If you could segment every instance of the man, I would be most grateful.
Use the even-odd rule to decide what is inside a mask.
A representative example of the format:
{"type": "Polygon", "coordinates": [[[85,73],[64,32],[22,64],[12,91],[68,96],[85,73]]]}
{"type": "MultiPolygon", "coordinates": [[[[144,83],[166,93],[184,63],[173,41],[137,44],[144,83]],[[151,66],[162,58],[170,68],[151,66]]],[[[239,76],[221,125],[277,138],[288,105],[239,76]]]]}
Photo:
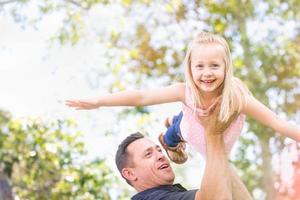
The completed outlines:
{"type": "Polygon", "coordinates": [[[251,199],[244,187],[240,185],[241,183],[229,164],[227,158],[224,147],[223,137],[223,133],[235,116],[233,116],[231,120],[226,123],[222,123],[217,119],[218,107],[209,118],[200,119],[206,128],[207,150],[207,162],[202,183],[198,190],[187,190],[179,184],[173,185],[175,176],[170,164],[166,157],[164,156],[160,147],[139,133],[132,134],[125,139],[119,146],[116,156],[116,164],[123,178],[133,187],[139,192],[131,200],[157,200],[161,199],[168,200],[212,200],[251,199]]]}

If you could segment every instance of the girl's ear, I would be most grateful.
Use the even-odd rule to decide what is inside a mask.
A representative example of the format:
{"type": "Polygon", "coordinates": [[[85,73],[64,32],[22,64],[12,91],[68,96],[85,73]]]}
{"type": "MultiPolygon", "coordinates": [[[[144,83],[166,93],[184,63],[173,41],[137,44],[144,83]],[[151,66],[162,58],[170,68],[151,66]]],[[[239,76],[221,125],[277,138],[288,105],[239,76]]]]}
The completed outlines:
{"type": "Polygon", "coordinates": [[[132,181],[136,181],[137,179],[137,178],[133,169],[134,168],[123,168],[121,174],[122,172],[122,176],[126,179],[132,182],[132,181]]]}

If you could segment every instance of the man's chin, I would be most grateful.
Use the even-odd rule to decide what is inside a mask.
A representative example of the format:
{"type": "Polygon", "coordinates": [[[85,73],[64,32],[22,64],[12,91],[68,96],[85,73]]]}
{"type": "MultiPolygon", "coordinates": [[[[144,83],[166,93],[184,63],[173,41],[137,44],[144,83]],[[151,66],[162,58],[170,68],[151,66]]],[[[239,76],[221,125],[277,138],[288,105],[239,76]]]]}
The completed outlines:
{"type": "Polygon", "coordinates": [[[158,174],[157,174],[159,178],[162,182],[164,182],[163,186],[164,185],[166,185],[173,184],[173,183],[175,179],[175,175],[172,169],[168,170],[167,170],[162,173],[158,174]]]}
{"type": "Polygon", "coordinates": [[[172,176],[167,178],[166,180],[167,184],[173,185],[171,184],[173,184],[175,179],[175,175],[172,176]]]}

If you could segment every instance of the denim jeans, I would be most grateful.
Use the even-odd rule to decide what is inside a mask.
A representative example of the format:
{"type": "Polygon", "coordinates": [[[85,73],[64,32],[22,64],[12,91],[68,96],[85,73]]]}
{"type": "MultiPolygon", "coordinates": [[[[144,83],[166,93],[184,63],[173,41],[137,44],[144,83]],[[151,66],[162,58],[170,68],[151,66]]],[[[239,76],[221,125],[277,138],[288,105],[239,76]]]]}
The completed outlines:
{"type": "Polygon", "coordinates": [[[180,125],[182,118],[183,115],[182,110],[178,115],[174,116],[172,121],[172,125],[169,127],[164,135],[164,142],[165,142],[167,146],[172,147],[176,147],[181,141],[182,143],[182,138],[180,129],[180,125]]]}

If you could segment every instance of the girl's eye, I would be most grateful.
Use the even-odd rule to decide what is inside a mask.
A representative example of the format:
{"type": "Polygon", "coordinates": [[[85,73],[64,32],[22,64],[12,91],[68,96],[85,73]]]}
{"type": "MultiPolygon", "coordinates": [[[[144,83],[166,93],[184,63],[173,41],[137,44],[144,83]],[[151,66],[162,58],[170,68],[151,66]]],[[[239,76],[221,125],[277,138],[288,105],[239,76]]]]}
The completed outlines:
{"type": "Polygon", "coordinates": [[[218,68],[220,66],[217,64],[213,64],[212,67],[214,68],[218,68]]]}
{"type": "Polygon", "coordinates": [[[196,68],[200,69],[203,68],[203,65],[196,65],[196,68]]]}

